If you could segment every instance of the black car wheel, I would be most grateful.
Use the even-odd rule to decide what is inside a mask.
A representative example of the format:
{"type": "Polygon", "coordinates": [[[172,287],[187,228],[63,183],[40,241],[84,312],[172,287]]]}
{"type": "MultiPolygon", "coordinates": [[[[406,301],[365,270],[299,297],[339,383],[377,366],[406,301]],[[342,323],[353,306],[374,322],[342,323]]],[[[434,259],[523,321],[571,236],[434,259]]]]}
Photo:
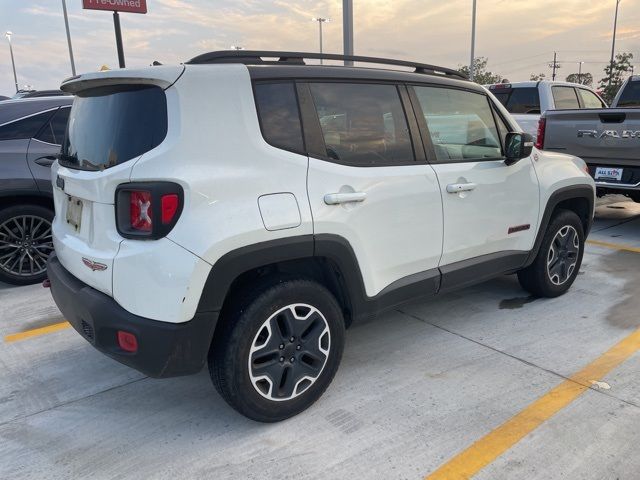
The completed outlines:
{"type": "Polygon", "coordinates": [[[24,285],[40,282],[46,278],[46,266],[48,257],[53,251],[51,224],[54,216],[52,211],[44,207],[36,205],[14,205],[0,210],[0,281],[18,285],[24,285]]]}
{"type": "Polygon", "coordinates": [[[548,226],[536,257],[531,265],[518,272],[518,278],[523,288],[535,296],[544,297],[554,297],[564,294],[572,285],[579,271],[584,251],[584,236],[582,223],[576,213],[566,210],[560,210],[552,218],[548,226]]]}
{"type": "Polygon", "coordinates": [[[220,332],[216,332],[209,358],[210,374],[215,387],[231,406],[244,415],[257,421],[272,422],[288,418],[306,409],[320,397],[333,379],[341,359],[344,342],[344,322],[341,310],[330,292],[319,284],[309,280],[293,279],[270,283],[248,293],[225,313],[220,332]]]}

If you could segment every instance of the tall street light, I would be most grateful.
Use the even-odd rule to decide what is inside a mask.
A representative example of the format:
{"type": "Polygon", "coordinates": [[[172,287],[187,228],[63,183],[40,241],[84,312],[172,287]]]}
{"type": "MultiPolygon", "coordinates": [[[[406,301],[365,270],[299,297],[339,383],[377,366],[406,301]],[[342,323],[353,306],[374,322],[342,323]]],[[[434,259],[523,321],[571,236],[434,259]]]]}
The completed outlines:
{"type": "Polygon", "coordinates": [[[62,0],[63,14],[65,23],[66,33],[68,45],[72,75],[75,76],[76,72],[74,59],[72,45],[68,18],[66,5],[66,1],[62,0]]]}
{"type": "MultiPolygon", "coordinates": [[[[329,18],[317,17],[318,18],[313,18],[312,21],[317,22],[318,22],[319,26],[319,42],[320,54],[324,53],[323,52],[323,34],[322,29],[323,23],[328,22],[331,20],[329,18]]],[[[322,57],[320,60],[320,64],[323,64],[323,60],[322,57]]]]}
{"type": "Polygon", "coordinates": [[[580,61],[579,63],[578,61],[579,66],[579,70],[578,77],[579,83],[583,84],[582,77],[582,66],[585,62],[584,61],[580,61]]]}
{"type": "MultiPolygon", "coordinates": [[[[347,56],[353,56],[354,54],[353,11],[353,0],[343,0],[343,53],[347,56]]],[[[345,66],[352,66],[353,62],[347,59],[344,63],[345,66]]]]}
{"type": "Polygon", "coordinates": [[[475,48],[476,24],[476,0],[473,0],[472,7],[472,23],[471,46],[470,62],[469,73],[470,81],[474,81],[475,48]]]}
{"type": "Polygon", "coordinates": [[[613,36],[610,63],[610,72],[608,82],[608,86],[611,87],[613,73],[614,59],[615,46],[616,36],[617,24],[619,5],[621,0],[616,0],[616,4],[614,20],[613,36]]]}
{"type": "Polygon", "coordinates": [[[19,91],[14,58],[14,54],[13,53],[11,40],[12,32],[8,30],[5,34],[6,39],[7,38],[9,45],[10,53],[12,64],[16,93],[19,91]]]}

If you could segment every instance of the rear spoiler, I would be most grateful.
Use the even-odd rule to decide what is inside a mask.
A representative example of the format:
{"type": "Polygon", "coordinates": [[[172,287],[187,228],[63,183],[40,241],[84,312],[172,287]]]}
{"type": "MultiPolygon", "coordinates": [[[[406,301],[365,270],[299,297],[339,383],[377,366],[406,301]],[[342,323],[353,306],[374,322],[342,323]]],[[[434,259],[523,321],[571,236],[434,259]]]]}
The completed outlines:
{"type": "Polygon", "coordinates": [[[113,70],[98,72],[92,72],[67,78],[61,83],[60,88],[62,91],[75,94],[85,89],[106,86],[124,84],[130,84],[157,85],[164,89],[169,87],[178,80],[185,70],[184,65],[178,66],[157,66],[140,69],[131,69],[113,70]]]}

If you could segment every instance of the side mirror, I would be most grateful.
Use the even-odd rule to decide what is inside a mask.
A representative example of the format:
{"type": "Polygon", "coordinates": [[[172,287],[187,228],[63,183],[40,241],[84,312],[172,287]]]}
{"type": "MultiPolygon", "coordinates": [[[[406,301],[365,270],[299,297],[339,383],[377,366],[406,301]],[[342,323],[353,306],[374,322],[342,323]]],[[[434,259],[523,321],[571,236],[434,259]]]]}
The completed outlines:
{"type": "Polygon", "coordinates": [[[511,132],[507,134],[505,142],[505,164],[510,165],[514,164],[520,160],[531,155],[534,143],[533,138],[530,134],[527,133],[511,132]]]}

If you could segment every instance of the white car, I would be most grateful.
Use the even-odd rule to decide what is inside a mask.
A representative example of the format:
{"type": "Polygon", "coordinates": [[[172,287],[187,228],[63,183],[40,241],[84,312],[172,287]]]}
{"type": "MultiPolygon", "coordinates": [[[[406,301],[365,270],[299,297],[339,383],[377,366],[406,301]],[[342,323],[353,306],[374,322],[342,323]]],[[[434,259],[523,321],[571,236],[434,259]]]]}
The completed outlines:
{"type": "Polygon", "coordinates": [[[579,158],[536,150],[505,109],[481,88],[453,70],[401,61],[323,54],[327,60],[352,60],[387,65],[387,69],[304,64],[304,58],[322,58],[318,54],[237,51],[206,53],[182,65],[84,74],[64,81],[61,88],[76,95],[62,152],[53,167],[56,218],[53,223],[54,254],[47,265],[52,295],[65,317],[81,335],[106,354],[155,378],[196,373],[208,362],[213,383],[227,402],[241,413],[257,421],[280,421],[309,407],[328,388],[342,357],[345,327],[413,299],[431,296],[516,271],[523,287],[534,295],[553,297],[565,293],[578,274],[594,207],[594,183],[579,158]],[[415,68],[414,73],[389,68],[393,65],[415,68]]]}
{"type": "Polygon", "coordinates": [[[606,103],[594,90],[587,86],[568,82],[543,80],[539,81],[500,83],[486,86],[493,95],[501,102],[523,130],[536,138],[540,115],[547,110],[606,108],[606,103]]]}

